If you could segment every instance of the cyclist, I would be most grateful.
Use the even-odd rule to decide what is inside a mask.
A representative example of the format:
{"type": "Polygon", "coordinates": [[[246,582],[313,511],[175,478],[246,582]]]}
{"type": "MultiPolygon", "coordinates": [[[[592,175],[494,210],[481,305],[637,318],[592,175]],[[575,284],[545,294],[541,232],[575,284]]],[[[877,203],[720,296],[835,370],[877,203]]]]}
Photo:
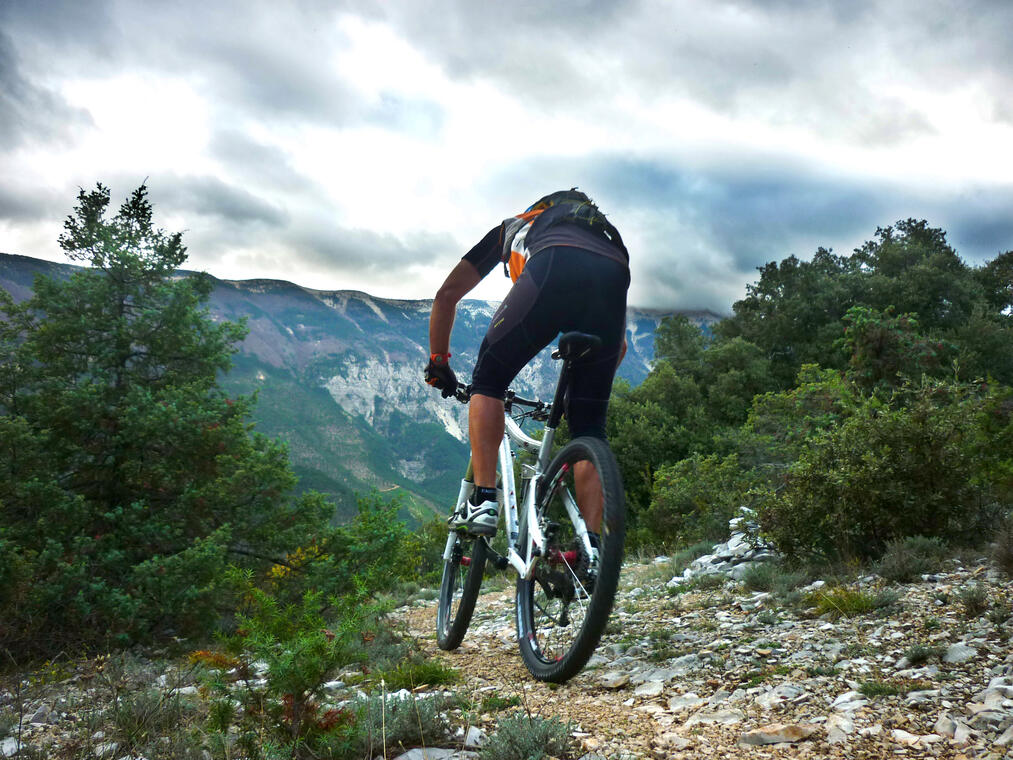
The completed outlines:
{"type": "MultiPolygon", "coordinates": [[[[457,389],[457,378],[450,366],[450,338],[458,302],[501,262],[514,284],[492,318],[480,348],[473,374],[469,416],[469,427],[475,488],[462,513],[452,514],[449,521],[453,529],[491,537],[497,530],[496,466],[499,446],[504,434],[504,399],[506,389],[520,370],[561,332],[578,331],[599,336],[603,345],[593,356],[575,361],[566,410],[572,437],[591,436],[604,439],[607,407],[614,375],[626,349],[625,332],[626,297],[630,279],[628,253],[617,230],[587,196],[575,188],[546,195],[522,213],[507,219],[488,232],[456,265],[434,297],[429,333],[431,355],[424,379],[449,398],[457,389]]],[[[601,519],[601,494],[591,492],[595,474],[587,462],[575,470],[578,503],[589,530],[597,534],[601,519]]]]}

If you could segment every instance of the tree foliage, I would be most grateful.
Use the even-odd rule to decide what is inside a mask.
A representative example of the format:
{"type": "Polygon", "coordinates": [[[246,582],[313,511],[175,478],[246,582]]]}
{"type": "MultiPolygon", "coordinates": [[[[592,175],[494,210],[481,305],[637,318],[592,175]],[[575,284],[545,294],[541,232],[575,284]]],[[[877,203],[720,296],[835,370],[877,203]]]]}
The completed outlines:
{"type": "Polygon", "coordinates": [[[250,398],[228,398],[216,385],[245,330],[242,324],[212,321],[204,307],[212,286],[205,275],[180,276],[175,273],[186,257],[180,236],[155,229],[145,187],[141,187],[110,217],[110,190],[102,186],[80,193],[59,242],[69,256],[90,265],[63,282],[39,276],[31,299],[19,307],[3,292],[0,308],[8,317],[0,324],[0,462],[5,476],[0,481],[0,587],[0,647],[47,652],[63,644],[143,639],[159,631],[181,633],[205,630],[215,622],[227,563],[255,565],[288,552],[326,524],[330,507],[317,496],[289,499],[294,480],[283,444],[251,433],[250,398]]]}
{"type": "Polygon", "coordinates": [[[820,247],[809,262],[792,256],[764,265],[731,316],[706,333],[683,318],[666,318],[657,331],[656,365],[641,388],[619,387],[610,410],[609,432],[624,474],[634,526],[632,538],[649,544],[720,537],[738,506],[759,508],[767,534],[787,555],[873,557],[891,541],[911,535],[935,536],[953,542],[972,538],[1010,504],[1012,459],[1004,454],[1009,386],[1013,381],[1013,251],[975,268],[964,263],[947,241],[945,232],[912,218],[876,230],[876,236],[845,257],[820,247]]]}

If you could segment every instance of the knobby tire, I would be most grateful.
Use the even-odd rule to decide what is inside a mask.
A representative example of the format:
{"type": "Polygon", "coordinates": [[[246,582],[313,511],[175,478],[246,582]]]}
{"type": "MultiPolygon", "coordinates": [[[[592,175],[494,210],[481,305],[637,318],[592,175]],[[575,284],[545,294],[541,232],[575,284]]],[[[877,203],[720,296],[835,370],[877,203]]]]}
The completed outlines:
{"type": "MultiPolygon", "coordinates": [[[[516,593],[516,608],[518,640],[522,657],[529,671],[538,680],[562,683],[579,673],[594,652],[606,627],[616,594],[624,549],[625,527],[625,499],[620,472],[614,455],[606,442],[598,438],[580,437],[569,442],[551,462],[542,479],[538,499],[539,509],[558,529],[532,580],[518,579],[516,593]],[[567,490],[574,495],[572,475],[574,463],[588,460],[594,465],[603,495],[603,514],[597,574],[591,580],[585,563],[559,558],[572,557],[577,546],[576,530],[562,505],[567,490]]],[[[521,546],[527,546],[527,527],[521,525],[521,546]]]]}
{"type": "Polygon", "coordinates": [[[450,559],[444,561],[443,573],[437,615],[437,642],[440,649],[449,651],[457,648],[461,643],[469,626],[480,591],[481,583],[488,552],[488,546],[485,539],[458,533],[450,559]],[[464,563],[466,556],[469,561],[464,563]]]}

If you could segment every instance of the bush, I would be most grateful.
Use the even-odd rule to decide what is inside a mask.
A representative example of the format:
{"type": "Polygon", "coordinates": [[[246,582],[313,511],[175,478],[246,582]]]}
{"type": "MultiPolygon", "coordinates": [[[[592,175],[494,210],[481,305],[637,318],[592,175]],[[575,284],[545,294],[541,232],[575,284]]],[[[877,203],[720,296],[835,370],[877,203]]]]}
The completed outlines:
{"type": "Polygon", "coordinates": [[[192,661],[208,669],[205,687],[211,701],[208,728],[226,735],[232,732],[241,737],[250,737],[252,757],[261,757],[253,737],[266,737],[293,757],[312,756],[318,746],[350,741],[355,729],[355,717],[348,712],[322,709],[324,687],[342,668],[365,659],[361,633],[370,610],[358,598],[324,600],[320,594],[308,591],[299,603],[283,604],[263,591],[247,586],[249,607],[239,618],[236,632],[224,640],[226,653],[202,651],[192,654],[192,661]],[[326,624],[324,614],[334,615],[338,624],[326,624]],[[233,688],[231,673],[239,674],[239,688],[233,688]],[[241,711],[232,710],[233,701],[238,701],[241,711]]]}
{"type": "Polygon", "coordinates": [[[940,538],[928,538],[921,536],[913,536],[889,542],[883,555],[876,566],[876,572],[885,579],[892,582],[906,583],[919,579],[922,575],[937,572],[946,553],[946,546],[940,538]]]}
{"type": "Polygon", "coordinates": [[[1013,517],[1007,515],[996,532],[992,554],[992,559],[999,571],[1009,578],[1013,578],[1013,517]]]}
{"type": "Polygon", "coordinates": [[[898,680],[894,681],[879,680],[861,681],[858,691],[866,697],[896,696],[904,695],[912,691],[924,690],[934,688],[931,682],[898,680]]]}
{"type": "Polygon", "coordinates": [[[846,617],[854,617],[882,610],[896,604],[899,599],[899,595],[890,591],[883,591],[872,593],[844,588],[832,588],[826,591],[820,590],[813,592],[807,596],[806,602],[815,607],[819,615],[826,614],[833,618],[846,617]]]}
{"type": "Polygon", "coordinates": [[[422,686],[430,687],[458,683],[460,679],[460,673],[455,669],[444,665],[437,661],[408,659],[399,663],[391,669],[383,670],[374,670],[370,675],[370,679],[378,688],[382,680],[388,691],[395,691],[403,689],[412,690],[422,686]]]}
{"type": "Polygon", "coordinates": [[[957,593],[957,597],[963,608],[965,617],[970,618],[974,618],[981,615],[989,609],[989,602],[987,592],[984,586],[975,582],[961,589],[957,593]]]}
{"type": "Polygon", "coordinates": [[[776,563],[761,563],[748,568],[742,578],[742,582],[746,589],[751,591],[774,592],[781,595],[786,594],[806,582],[808,575],[802,571],[794,571],[787,569],[776,563]]]}
{"type": "Polygon", "coordinates": [[[929,384],[896,392],[890,404],[866,397],[852,416],[812,439],[784,477],[781,492],[768,494],[759,508],[761,529],[786,556],[821,560],[872,559],[881,555],[891,541],[915,535],[973,541],[996,517],[986,484],[981,482],[976,429],[968,424],[980,408],[980,402],[963,387],[929,384]]]}
{"type": "Polygon", "coordinates": [[[918,667],[933,659],[941,659],[945,653],[945,648],[937,646],[927,646],[919,644],[908,649],[904,654],[911,666],[918,667]]]}
{"type": "Polygon", "coordinates": [[[378,755],[396,756],[415,746],[432,746],[446,739],[449,732],[449,725],[444,714],[446,700],[440,696],[418,697],[411,695],[404,698],[393,697],[388,694],[356,700],[351,707],[356,716],[355,757],[372,758],[378,755]]]}
{"type": "Polygon", "coordinates": [[[668,466],[661,467],[655,475],[651,501],[642,519],[642,524],[651,539],[665,543],[686,543],[706,540],[717,541],[728,536],[728,521],[737,514],[748,490],[754,483],[755,478],[741,469],[737,454],[724,457],[697,455],[668,466]]]}
{"type": "Polygon", "coordinates": [[[491,735],[486,743],[479,751],[479,760],[540,760],[550,757],[564,759],[575,757],[575,746],[570,734],[570,725],[553,718],[546,719],[538,716],[517,712],[500,719],[496,732],[491,735]]]}

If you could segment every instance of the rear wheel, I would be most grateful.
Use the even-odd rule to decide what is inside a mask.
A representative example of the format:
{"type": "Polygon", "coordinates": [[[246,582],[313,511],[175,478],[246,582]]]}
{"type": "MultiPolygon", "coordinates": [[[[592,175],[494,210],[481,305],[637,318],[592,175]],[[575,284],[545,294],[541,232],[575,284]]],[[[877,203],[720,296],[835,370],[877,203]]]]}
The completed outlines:
{"type": "Polygon", "coordinates": [[[449,557],[445,559],[437,615],[437,644],[443,650],[457,649],[463,639],[471,620],[480,588],[488,551],[488,546],[485,539],[461,534],[453,534],[449,557]]]}
{"type": "MultiPolygon", "coordinates": [[[[616,593],[623,554],[625,530],[625,501],[621,478],[615,458],[606,441],[582,436],[568,443],[552,461],[544,475],[538,496],[541,528],[547,537],[547,550],[537,565],[532,580],[519,579],[516,594],[516,608],[519,645],[524,662],[534,677],[540,680],[561,683],[576,675],[588,661],[604,632],[616,593]],[[578,498],[584,501],[585,511],[595,512],[595,503],[600,502],[602,513],[600,533],[589,549],[583,520],[578,513],[578,498]],[[577,479],[583,480],[578,496],[577,479]]],[[[521,535],[521,546],[527,545],[526,527],[521,535]]]]}

